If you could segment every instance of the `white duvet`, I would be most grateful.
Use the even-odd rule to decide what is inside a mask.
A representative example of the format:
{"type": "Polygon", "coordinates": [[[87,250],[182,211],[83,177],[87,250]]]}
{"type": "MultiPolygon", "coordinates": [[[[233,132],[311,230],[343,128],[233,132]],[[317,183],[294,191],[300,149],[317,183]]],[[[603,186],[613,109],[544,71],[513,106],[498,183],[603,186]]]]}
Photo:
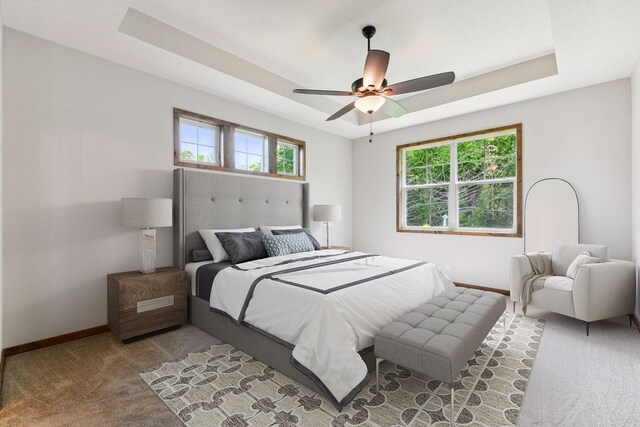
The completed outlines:
{"type": "Polygon", "coordinates": [[[399,259],[338,250],[321,250],[253,261],[222,270],[215,278],[210,299],[211,307],[225,312],[238,322],[243,321],[295,346],[291,355],[297,363],[313,373],[329,392],[334,404],[340,408],[362,387],[367,376],[367,367],[357,352],[372,345],[377,331],[412,309],[454,286],[450,279],[433,264],[410,260],[399,259]]]}

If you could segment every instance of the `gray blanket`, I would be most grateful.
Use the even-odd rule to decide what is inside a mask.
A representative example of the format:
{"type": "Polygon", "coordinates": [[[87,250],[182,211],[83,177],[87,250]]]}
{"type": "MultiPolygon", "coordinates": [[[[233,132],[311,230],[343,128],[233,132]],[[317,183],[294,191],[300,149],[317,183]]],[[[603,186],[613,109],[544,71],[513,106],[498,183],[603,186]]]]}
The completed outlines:
{"type": "Polygon", "coordinates": [[[533,271],[522,278],[522,288],[521,301],[523,312],[526,315],[527,306],[531,298],[532,293],[543,288],[546,278],[553,275],[551,260],[548,256],[541,253],[530,253],[526,255],[531,265],[533,271]]]}

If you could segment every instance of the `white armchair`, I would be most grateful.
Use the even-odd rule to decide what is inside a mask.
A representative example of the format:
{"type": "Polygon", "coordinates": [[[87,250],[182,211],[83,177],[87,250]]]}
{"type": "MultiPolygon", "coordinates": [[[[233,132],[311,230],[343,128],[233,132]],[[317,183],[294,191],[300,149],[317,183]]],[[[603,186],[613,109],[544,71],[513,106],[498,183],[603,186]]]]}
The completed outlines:
{"type": "MultiPolygon", "coordinates": [[[[533,292],[529,304],[537,307],[585,321],[588,336],[590,322],[626,315],[630,315],[630,323],[635,309],[635,299],[636,279],[635,266],[631,261],[613,260],[609,259],[609,247],[605,245],[592,245],[556,243],[552,254],[547,253],[543,255],[550,257],[554,276],[547,278],[543,289],[533,292]],[[566,276],[568,267],[582,251],[589,251],[592,256],[602,258],[608,261],[601,263],[580,266],[574,280],[566,276]]],[[[512,258],[510,272],[511,298],[514,304],[521,301],[521,286],[522,278],[533,271],[528,259],[524,254],[512,258]]]]}

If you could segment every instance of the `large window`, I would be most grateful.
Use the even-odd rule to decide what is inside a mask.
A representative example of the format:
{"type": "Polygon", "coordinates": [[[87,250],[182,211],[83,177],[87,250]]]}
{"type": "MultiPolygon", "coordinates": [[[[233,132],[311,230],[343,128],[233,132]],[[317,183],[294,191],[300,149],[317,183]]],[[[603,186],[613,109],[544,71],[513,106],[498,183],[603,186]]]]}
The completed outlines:
{"type": "Polygon", "coordinates": [[[305,179],[305,143],[295,139],[247,127],[174,108],[174,136],[175,140],[174,157],[174,164],[178,166],[191,167],[281,177],[291,179],[305,179]]]}
{"type": "Polygon", "coordinates": [[[428,141],[397,146],[398,168],[398,187],[397,231],[507,236],[514,237],[521,235],[521,124],[503,127],[428,141]]]}

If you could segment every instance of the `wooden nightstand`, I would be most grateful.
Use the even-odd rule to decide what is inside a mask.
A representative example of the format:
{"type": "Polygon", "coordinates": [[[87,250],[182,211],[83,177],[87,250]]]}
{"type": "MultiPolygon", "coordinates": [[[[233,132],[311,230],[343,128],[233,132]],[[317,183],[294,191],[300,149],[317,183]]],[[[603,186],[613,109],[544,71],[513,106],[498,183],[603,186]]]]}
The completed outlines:
{"type": "Polygon", "coordinates": [[[187,322],[188,300],[187,292],[188,288],[187,273],[171,266],[157,269],[156,273],[144,274],[137,271],[112,274],[108,274],[108,325],[113,334],[122,341],[135,337],[167,328],[180,325],[187,322]]]}

